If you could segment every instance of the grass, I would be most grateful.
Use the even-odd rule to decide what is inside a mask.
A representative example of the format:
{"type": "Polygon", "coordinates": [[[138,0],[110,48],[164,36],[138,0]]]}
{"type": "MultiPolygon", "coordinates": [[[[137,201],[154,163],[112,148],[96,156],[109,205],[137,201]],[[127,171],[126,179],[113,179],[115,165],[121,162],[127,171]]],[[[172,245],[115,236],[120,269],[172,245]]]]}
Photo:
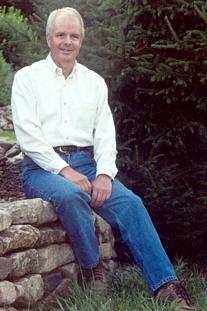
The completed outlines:
{"type": "MultiPolygon", "coordinates": [[[[174,304],[162,305],[156,300],[152,298],[145,284],[141,274],[136,267],[127,267],[123,268],[120,268],[109,277],[109,290],[107,295],[95,294],[81,288],[75,284],[72,288],[70,294],[67,298],[56,298],[56,307],[51,308],[47,307],[47,310],[60,311],[179,311],[180,309],[174,304]]],[[[184,262],[179,262],[176,266],[176,268],[179,279],[184,281],[188,292],[197,311],[207,311],[207,279],[197,266],[192,266],[190,270],[184,262]]]]}
{"type": "Polygon", "coordinates": [[[15,141],[16,139],[14,131],[10,130],[11,131],[7,130],[8,131],[4,130],[5,131],[1,130],[3,131],[0,130],[0,139],[4,139],[13,140],[15,141]]]}

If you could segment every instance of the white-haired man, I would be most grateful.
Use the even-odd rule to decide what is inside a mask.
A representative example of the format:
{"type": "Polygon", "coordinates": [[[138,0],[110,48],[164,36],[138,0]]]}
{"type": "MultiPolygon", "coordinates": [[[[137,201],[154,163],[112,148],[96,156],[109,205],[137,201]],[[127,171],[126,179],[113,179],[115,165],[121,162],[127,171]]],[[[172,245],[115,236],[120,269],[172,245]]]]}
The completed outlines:
{"type": "Polygon", "coordinates": [[[80,50],[84,36],[84,25],[80,14],[72,8],[62,8],[51,13],[48,19],[46,31],[46,36],[50,54],[45,59],[23,68],[17,72],[14,80],[12,92],[12,104],[13,118],[16,135],[24,155],[22,167],[22,178],[26,195],[30,198],[39,197],[52,203],[59,218],[68,234],[75,255],[79,263],[84,280],[95,290],[104,290],[106,286],[106,279],[99,252],[98,242],[95,234],[92,216],[92,209],[104,219],[113,227],[119,229],[122,238],[129,248],[137,264],[142,271],[148,285],[154,295],[167,302],[174,300],[180,305],[182,310],[193,310],[187,297],[165,252],[155,229],[141,199],[133,193],[115,178],[117,171],[115,162],[116,156],[115,130],[112,115],[108,104],[107,87],[102,77],[80,64],[76,60],[80,50]]]}

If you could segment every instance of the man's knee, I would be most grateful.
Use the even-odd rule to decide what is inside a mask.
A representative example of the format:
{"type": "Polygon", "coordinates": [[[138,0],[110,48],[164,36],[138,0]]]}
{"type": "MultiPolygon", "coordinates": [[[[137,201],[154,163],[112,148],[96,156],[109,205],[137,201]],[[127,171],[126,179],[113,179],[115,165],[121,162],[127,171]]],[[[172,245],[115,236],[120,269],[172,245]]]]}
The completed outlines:
{"type": "Polygon", "coordinates": [[[87,202],[89,205],[90,200],[90,196],[86,193],[85,193],[78,187],[75,186],[75,187],[71,189],[71,187],[67,189],[68,188],[64,188],[59,191],[55,192],[54,192],[52,200],[54,205],[57,212],[63,212],[66,210],[70,209],[70,210],[78,208],[80,209],[83,204],[84,206],[87,202]]]}

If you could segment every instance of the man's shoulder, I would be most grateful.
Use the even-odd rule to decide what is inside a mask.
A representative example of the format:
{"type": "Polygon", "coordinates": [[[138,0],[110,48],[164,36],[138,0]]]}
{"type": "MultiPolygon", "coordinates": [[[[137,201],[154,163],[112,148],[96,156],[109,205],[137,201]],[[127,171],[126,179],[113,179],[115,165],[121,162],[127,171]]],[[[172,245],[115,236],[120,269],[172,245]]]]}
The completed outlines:
{"type": "Polygon", "coordinates": [[[100,81],[104,81],[103,77],[93,70],[90,69],[86,66],[82,64],[78,63],[77,62],[77,67],[79,72],[84,75],[90,77],[92,79],[98,80],[100,81]]]}
{"type": "Polygon", "coordinates": [[[37,70],[38,72],[42,69],[45,69],[46,67],[46,63],[45,59],[44,59],[37,61],[18,70],[16,73],[17,76],[26,76],[36,72],[37,70]]]}

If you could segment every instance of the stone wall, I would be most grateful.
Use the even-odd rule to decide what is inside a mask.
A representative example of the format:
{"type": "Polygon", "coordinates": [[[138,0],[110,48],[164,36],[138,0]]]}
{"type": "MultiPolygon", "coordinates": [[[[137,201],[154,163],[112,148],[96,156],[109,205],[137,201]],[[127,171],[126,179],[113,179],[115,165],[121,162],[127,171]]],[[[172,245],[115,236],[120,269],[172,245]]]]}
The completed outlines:
{"type": "Polygon", "coordinates": [[[10,140],[6,140],[0,139],[0,158],[6,157],[4,158],[6,158],[12,163],[16,162],[20,157],[21,152],[19,147],[15,141],[10,140]],[[17,157],[18,155],[19,157],[19,158],[17,157]]]}
{"type": "MultiPolygon", "coordinates": [[[[59,222],[51,204],[40,199],[29,199],[0,203],[0,311],[5,311],[48,310],[48,305],[54,301],[54,296],[63,296],[69,293],[71,282],[75,282],[77,277],[77,263],[65,232],[63,228],[59,222]]],[[[116,254],[114,250],[114,238],[110,226],[105,223],[100,217],[94,214],[94,223],[97,235],[100,245],[101,256],[104,262],[106,269],[113,270],[116,264],[116,254]]]]}
{"type": "Polygon", "coordinates": [[[11,106],[10,105],[6,106],[0,107],[0,129],[3,130],[13,130],[12,116],[11,111],[11,106]]]}

